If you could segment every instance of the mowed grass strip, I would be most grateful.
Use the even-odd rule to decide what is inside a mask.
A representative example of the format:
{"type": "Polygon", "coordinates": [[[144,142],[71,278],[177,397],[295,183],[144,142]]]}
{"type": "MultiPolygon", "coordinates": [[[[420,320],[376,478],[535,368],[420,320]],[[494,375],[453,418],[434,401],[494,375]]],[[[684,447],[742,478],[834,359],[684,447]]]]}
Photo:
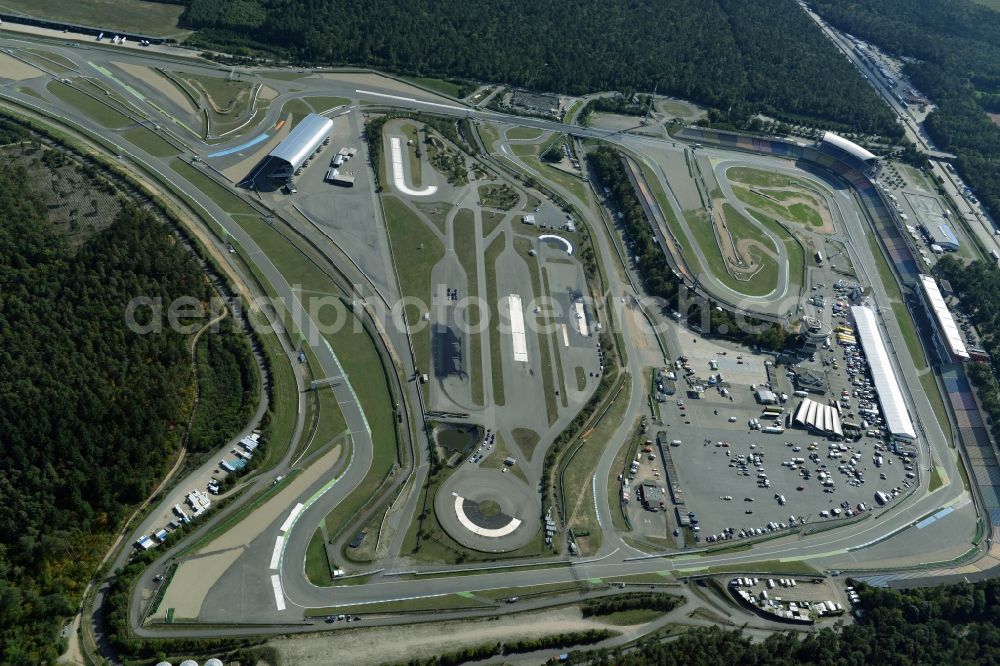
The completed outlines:
{"type": "Polygon", "coordinates": [[[427,77],[402,76],[401,79],[411,82],[423,87],[457,99],[461,97],[461,93],[466,86],[458,81],[427,77]]]}
{"type": "Polygon", "coordinates": [[[592,479],[602,453],[606,447],[613,444],[611,437],[624,420],[629,403],[630,390],[632,379],[630,375],[626,375],[620,389],[598,424],[584,435],[586,441],[582,444],[562,470],[562,484],[566,494],[567,510],[570,514],[568,524],[576,532],[584,531],[589,532],[586,543],[588,555],[597,552],[601,546],[602,536],[596,513],[592,479]]]}
{"type": "Polygon", "coordinates": [[[485,608],[492,608],[496,604],[458,594],[446,594],[436,596],[424,597],[395,601],[306,609],[303,614],[307,617],[317,617],[340,614],[386,614],[412,612],[425,612],[485,608]]]}
{"type": "Polygon", "coordinates": [[[199,189],[226,212],[233,215],[250,216],[256,216],[258,212],[234,193],[199,169],[180,159],[176,159],[170,162],[170,167],[187,181],[199,189]]]}
{"type": "Polygon", "coordinates": [[[540,129],[529,127],[513,127],[507,130],[506,135],[509,140],[530,140],[539,138],[543,131],[540,129]]]}
{"type": "MultiPolygon", "coordinates": [[[[555,336],[542,332],[542,326],[549,324],[548,317],[540,318],[539,324],[535,328],[539,351],[541,371],[548,422],[550,426],[558,419],[558,406],[555,391],[553,356],[550,346],[550,339],[555,336]]],[[[525,256],[524,262],[528,269],[531,282],[534,299],[539,301],[547,295],[543,290],[538,264],[534,257],[528,256],[528,251],[532,249],[533,245],[532,241],[521,237],[515,237],[514,246],[519,255],[525,256]]],[[[522,305],[530,307],[532,302],[525,300],[522,305]]]]}
{"type": "MultiPolygon", "coordinates": [[[[346,308],[343,312],[347,320],[336,326],[326,322],[324,335],[336,355],[349,379],[370,426],[373,445],[373,459],[370,469],[356,490],[341,503],[326,519],[330,537],[337,535],[369,501],[387,474],[398,461],[396,428],[391,395],[378,353],[372,340],[360,325],[355,326],[354,317],[346,308]]],[[[337,289],[324,274],[297,247],[258,217],[241,215],[233,218],[244,228],[292,286],[299,291],[308,312],[308,296],[335,294],[337,289]]]]}
{"type": "Polygon", "coordinates": [[[422,173],[419,155],[420,148],[420,141],[417,128],[412,123],[404,123],[399,127],[408,140],[400,147],[406,154],[408,158],[409,169],[407,175],[411,186],[419,189],[422,185],[422,173]],[[413,141],[413,145],[407,145],[409,141],[413,141]]]}
{"type": "Polygon", "coordinates": [[[133,120],[122,113],[112,108],[100,100],[90,96],[71,85],[56,81],[51,81],[46,86],[47,91],[63,102],[74,108],[91,120],[106,128],[113,129],[120,129],[133,124],[133,120]]]}
{"type": "Polygon", "coordinates": [[[673,209],[670,205],[665,190],[650,166],[641,160],[634,160],[639,166],[645,181],[660,209],[670,233],[680,245],[680,253],[689,270],[694,274],[701,272],[701,264],[693,248],[693,242],[685,229],[680,223],[673,209]]]}
{"type": "Polygon", "coordinates": [[[506,247],[506,233],[500,233],[488,246],[485,253],[485,267],[487,294],[487,302],[491,310],[491,316],[496,323],[490,327],[490,335],[491,341],[489,345],[492,370],[493,403],[502,407],[505,403],[504,382],[503,378],[502,361],[501,334],[499,330],[500,314],[496,280],[496,260],[506,247]]]}
{"type": "Polygon", "coordinates": [[[321,529],[317,528],[314,532],[308,545],[305,563],[305,572],[310,582],[317,586],[325,587],[332,585],[332,577],[330,569],[330,563],[326,551],[321,529]]]}
{"type": "Polygon", "coordinates": [[[322,113],[337,107],[349,104],[351,102],[347,98],[337,97],[316,96],[304,98],[304,101],[312,107],[316,113],[322,113]]]}
{"type": "Polygon", "coordinates": [[[387,228],[392,245],[401,293],[423,305],[408,304],[404,310],[405,320],[411,331],[418,372],[430,373],[432,369],[431,341],[431,330],[429,322],[421,320],[425,312],[429,312],[432,296],[431,270],[443,258],[445,250],[439,239],[416,213],[394,195],[384,195],[382,202],[387,228]]]}
{"type": "Polygon", "coordinates": [[[797,292],[805,282],[805,272],[806,268],[805,259],[806,253],[801,241],[795,236],[789,234],[787,230],[772,218],[766,216],[757,211],[749,210],[751,215],[781,239],[785,247],[789,265],[788,270],[789,293],[797,292]]]}
{"type": "Polygon", "coordinates": [[[469,342],[466,369],[469,374],[471,385],[471,396],[474,403],[480,406],[484,405],[484,389],[482,359],[482,334],[478,332],[483,316],[481,309],[477,266],[480,255],[477,246],[477,236],[473,210],[461,209],[456,214],[453,221],[454,249],[466,274],[468,295],[473,300],[467,309],[469,333],[467,335],[469,342]]]}
{"type": "Polygon", "coordinates": [[[172,157],[178,155],[180,151],[161,137],[145,127],[135,127],[121,132],[124,138],[137,147],[154,156],[159,157],[172,157]]]}

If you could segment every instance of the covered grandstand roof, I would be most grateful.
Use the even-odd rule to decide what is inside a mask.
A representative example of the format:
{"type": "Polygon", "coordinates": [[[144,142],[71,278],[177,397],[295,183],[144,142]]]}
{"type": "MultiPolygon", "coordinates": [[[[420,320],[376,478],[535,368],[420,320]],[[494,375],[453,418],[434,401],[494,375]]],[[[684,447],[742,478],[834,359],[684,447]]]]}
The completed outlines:
{"type": "Polygon", "coordinates": [[[878,327],[874,311],[866,306],[854,306],[850,309],[858,331],[859,339],[866,356],[888,429],[893,437],[911,440],[917,439],[913,424],[905,404],[899,380],[892,366],[882,334],[878,327]]]}
{"type": "Polygon", "coordinates": [[[825,132],[822,138],[823,142],[834,146],[848,153],[864,162],[878,160],[877,156],[860,146],[849,140],[831,132],[825,132]]]}
{"type": "Polygon", "coordinates": [[[942,338],[953,356],[969,360],[970,355],[965,345],[960,332],[934,278],[930,276],[921,274],[919,277],[924,295],[933,313],[942,338]]]}
{"type": "Polygon", "coordinates": [[[299,168],[303,163],[322,143],[327,137],[333,125],[333,120],[317,114],[309,114],[298,123],[281,143],[268,156],[280,159],[290,164],[293,171],[299,168]]]}

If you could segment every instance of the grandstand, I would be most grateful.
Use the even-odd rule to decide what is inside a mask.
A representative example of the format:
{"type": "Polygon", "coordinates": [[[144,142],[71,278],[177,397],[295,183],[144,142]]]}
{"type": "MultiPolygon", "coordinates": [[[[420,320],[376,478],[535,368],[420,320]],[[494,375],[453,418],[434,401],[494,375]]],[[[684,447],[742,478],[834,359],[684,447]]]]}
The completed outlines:
{"type": "Polygon", "coordinates": [[[947,351],[950,362],[960,362],[970,359],[970,354],[966,347],[961,334],[934,278],[926,275],[920,275],[921,293],[925,307],[930,315],[931,320],[935,322],[937,330],[937,335],[943,347],[947,351]]]}
{"type": "Polygon", "coordinates": [[[825,132],[816,146],[821,152],[828,155],[866,175],[872,175],[877,171],[879,164],[878,157],[864,148],[832,132],[825,132]]]}

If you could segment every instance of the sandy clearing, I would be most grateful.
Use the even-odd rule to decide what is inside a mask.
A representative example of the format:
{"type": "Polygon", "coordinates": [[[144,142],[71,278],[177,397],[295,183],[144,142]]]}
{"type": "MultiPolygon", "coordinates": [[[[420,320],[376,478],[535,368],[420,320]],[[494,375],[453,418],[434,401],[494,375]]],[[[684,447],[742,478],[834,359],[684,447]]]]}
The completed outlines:
{"type": "Polygon", "coordinates": [[[359,630],[338,631],[318,636],[311,635],[272,640],[267,644],[277,649],[282,655],[282,663],[292,663],[298,666],[337,664],[341,666],[393,662],[405,662],[415,658],[421,659],[468,647],[512,639],[531,638],[563,632],[579,631],[607,626],[593,620],[583,619],[580,610],[574,606],[504,617],[444,622],[427,625],[416,624],[359,630]]]}
{"type": "Polygon", "coordinates": [[[370,73],[322,73],[320,78],[342,82],[361,88],[370,88],[375,87],[385,89],[415,97],[438,100],[454,103],[450,98],[445,98],[417,87],[398,80],[370,73]]]}
{"type": "Polygon", "coordinates": [[[278,518],[289,513],[292,507],[310,486],[328,474],[340,457],[342,446],[337,445],[289,482],[280,492],[226,532],[180,564],[174,575],[156,614],[157,619],[164,619],[168,608],[175,608],[175,618],[195,619],[199,616],[203,602],[209,590],[236,560],[250,543],[278,518]]]}
{"type": "Polygon", "coordinates": [[[231,182],[236,183],[241,181],[249,175],[250,171],[289,134],[292,124],[290,114],[280,129],[276,132],[253,153],[233,165],[222,170],[222,172],[231,182]]]}
{"type": "Polygon", "coordinates": [[[278,92],[272,88],[266,85],[262,85],[258,94],[258,100],[267,101],[272,100],[278,96],[278,92]]]}
{"type": "Polygon", "coordinates": [[[187,96],[182,93],[176,86],[162,75],[148,67],[116,61],[113,60],[111,64],[154,89],[181,109],[192,114],[199,113],[187,96]]]}
{"type": "Polygon", "coordinates": [[[267,527],[280,517],[286,515],[311,485],[328,475],[340,456],[343,445],[337,445],[287,484],[278,494],[258,508],[227,532],[201,549],[198,553],[204,555],[241,547],[257,538],[267,527]],[[252,520],[247,519],[252,516],[252,520]]]}
{"type": "Polygon", "coordinates": [[[19,81],[34,78],[43,75],[43,72],[13,57],[0,53],[0,78],[4,78],[19,81]]]}
{"type": "Polygon", "coordinates": [[[186,560],[179,565],[153,618],[165,622],[167,609],[174,608],[174,619],[196,619],[200,614],[202,605],[209,590],[223,573],[235,562],[245,549],[245,545],[236,548],[186,560]]]}

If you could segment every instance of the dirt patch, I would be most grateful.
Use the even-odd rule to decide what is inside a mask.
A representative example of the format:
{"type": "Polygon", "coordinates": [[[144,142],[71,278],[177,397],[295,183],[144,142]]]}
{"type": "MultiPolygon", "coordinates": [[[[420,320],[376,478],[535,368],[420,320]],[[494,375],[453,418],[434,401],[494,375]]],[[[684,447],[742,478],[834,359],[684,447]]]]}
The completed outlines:
{"type": "Polygon", "coordinates": [[[155,90],[181,109],[194,115],[199,113],[187,96],[171,82],[162,75],[147,67],[116,61],[110,63],[132,77],[141,81],[155,90]]]}
{"type": "Polygon", "coordinates": [[[156,620],[165,621],[168,609],[174,608],[174,619],[196,619],[200,614],[202,605],[209,590],[215,583],[238,558],[246,547],[242,546],[200,557],[192,558],[180,564],[156,612],[152,617],[156,620]]]}
{"type": "Polygon", "coordinates": [[[281,662],[302,666],[336,664],[342,666],[400,662],[428,658],[469,647],[509,640],[532,638],[558,633],[606,628],[604,624],[591,619],[584,619],[576,606],[510,616],[475,620],[436,623],[432,625],[417,624],[358,630],[339,631],[324,635],[311,635],[271,640],[268,645],[278,650],[282,657],[281,662]]]}
{"type": "Polygon", "coordinates": [[[297,499],[303,495],[308,488],[321,478],[328,476],[341,455],[342,445],[337,445],[291,481],[275,496],[252,512],[252,520],[246,518],[217,539],[209,543],[199,551],[199,556],[241,547],[253,541],[274,521],[291,510],[297,499]]]}
{"type": "Polygon", "coordinates": [[[258,94],[258,99],[262,101],[270,101],[278,96],[278,92],[269,86],[263,84],[258,94]]]}
{"type": "Polygon", "coordinates": [[[4,78],[19,81],[38,77],[43,75],[43,72],[13,57],[0,53],[0,78],[4,78]]]}

